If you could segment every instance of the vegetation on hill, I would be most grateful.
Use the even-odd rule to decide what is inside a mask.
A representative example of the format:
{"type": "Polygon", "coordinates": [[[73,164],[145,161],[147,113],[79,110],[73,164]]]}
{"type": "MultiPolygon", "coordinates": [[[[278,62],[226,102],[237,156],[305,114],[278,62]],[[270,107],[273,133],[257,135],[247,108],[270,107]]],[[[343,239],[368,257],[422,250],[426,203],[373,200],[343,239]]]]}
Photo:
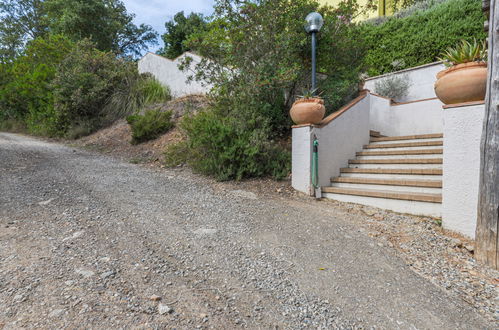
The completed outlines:
{"type": "MultiPolygon", "coordinates": [[[[151,27],[144,25],[137,26],[132,23],[133,15],[127,13],[124,4],[118,0],[18,0],[7,0],[0,3],[0,8],[3,14],[0,18],[0,80],[2,87],[0,91],[0,128],[25,127],[30,133],[42,135],[74,138],[87,134],[137,110],[157,95],[158,85],[151,76],[139,75],[136,64],[129,57],[137,54],[157,38],[151,27]]],[[[159,86],[161,95],[170,94],[164,87],[159,86]]]]}
{"type": "Polygon", "coordinates": [[[364,60],[368,74],[373,76],[437,61],[441,52],[449,47],[454,46],[463,39],[469,41],[485,39],[486,33],[482,30],[485,17],[482,12],[480,0],[451,0],[443,1],[427,1],[431,5],[416,4],[413,10],[409,8],[405,10],[409,15],[396,15],[385,20],[373,20],[361,25],[361,32],[367,49],[364,60]]]}

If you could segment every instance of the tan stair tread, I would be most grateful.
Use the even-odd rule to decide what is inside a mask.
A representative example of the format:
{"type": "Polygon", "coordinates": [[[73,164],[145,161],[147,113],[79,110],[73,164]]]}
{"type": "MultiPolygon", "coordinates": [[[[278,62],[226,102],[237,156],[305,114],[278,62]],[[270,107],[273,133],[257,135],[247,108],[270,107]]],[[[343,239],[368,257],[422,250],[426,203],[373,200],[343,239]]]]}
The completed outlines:
{"type": "Polygon", "coordinates": [[[331,178],[331,182],[340,183],[365,184],[383,185],[404,186],[418,187],[435,188],[442,188],[442,180],[415,180],[393,179],[383,179],[367,178],[345,177],[337,177],[335,178],[331,178]]]}
{"type": "Polygon", "coordinates": [[[404,192],[399,192],[379,190],[365,189],[355,189],[332,187],[323,187],[321,192],[328,193],[332,193],[350,195],[364,196],[369,197],[382,198],[404,200],[425,202],[438,203],[442,203],[442,198],[441,194],[418,193],[404,192]]]}
{"type": "Polygon", "coordinates": [[[436,133],[434,134],[429,134],[415,135],[403,136],[383,137],[374,136],[371,140],[371,142],[392,141],[404,140],[423,139],[443,138],[443,133],[436,133]]]}
{"type": "Polygon", "coordinates": [[[417,150],[396,150],[374,151],[366,151],[356,152],[356,156],[376,156],[397,155],[413,155],[434,154],[443,154],[443,149],[421,149],[417,150]]]}
{"type": "Polygon", "coordinates": [[[443,164],[443,158],[429,158],[425,159],[425,158],[420,159],[414,158],[416,159],[355,159],[349,160],[349,164],[443,164]]]}
{"type": "Polygon", "coordinates": [[[412,147],[433,146],[441,146],[443,145],[443,141],[423,141],[421,142],[411,142],[401,143],[379,144],[374,144],[364,145],[365,150],[366,149],[371,149],[390,148],[397,148],[412,147]]]}
{"type": "Polygon", "coordinates": [[[383,174],[403,174],[424,175],[442,175],[442,169],[382,169],[360,168],[341,168],[340,171],[342,173],[348,173],[383,174]]]}

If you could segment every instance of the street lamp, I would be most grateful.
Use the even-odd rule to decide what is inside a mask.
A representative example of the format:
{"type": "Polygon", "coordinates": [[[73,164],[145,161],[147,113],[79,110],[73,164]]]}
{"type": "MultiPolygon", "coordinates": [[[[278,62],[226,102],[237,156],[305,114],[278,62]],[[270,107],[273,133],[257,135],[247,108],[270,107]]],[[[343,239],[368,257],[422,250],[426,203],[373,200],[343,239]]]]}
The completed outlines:
{"type": "Polygon", "coordinates": [[[315,91],[316,87],[316,33],[319,32],[322,27],[324,22],[323,18],[320,14],[316,12],[312,12],[307,15],[305,20],[306,20],[305,28],[306,32],[311,34],[312,42],[312,91],[315,91]]]}

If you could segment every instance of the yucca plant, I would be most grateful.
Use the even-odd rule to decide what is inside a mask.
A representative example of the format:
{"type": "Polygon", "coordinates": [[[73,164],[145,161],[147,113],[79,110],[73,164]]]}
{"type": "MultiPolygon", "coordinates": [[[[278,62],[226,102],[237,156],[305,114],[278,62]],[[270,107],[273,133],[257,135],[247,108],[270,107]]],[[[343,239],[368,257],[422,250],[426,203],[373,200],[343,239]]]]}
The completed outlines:
{"type": "Polygon", "coordinates": [[[322,91],[318,93],[317,94],[318,88],[314,89],[306,89],[302,90],[302,94],[297,96],[298,99],[306,99],[317,98],[321,98],[322,93],[323,93],[322,91]]]}
{"type": "Polygon", "coordinates": [[[464,63],[473,62],[487,61],[487,46],[485,40],[478,42],[475,38],[471,43],[465,40],[461,40],[461,42],[458,46],[454,47],[450,47],[440,55],[442,56],[438,59],[443,61],[446,66],[449,67],[455,65],[464,63]]]}

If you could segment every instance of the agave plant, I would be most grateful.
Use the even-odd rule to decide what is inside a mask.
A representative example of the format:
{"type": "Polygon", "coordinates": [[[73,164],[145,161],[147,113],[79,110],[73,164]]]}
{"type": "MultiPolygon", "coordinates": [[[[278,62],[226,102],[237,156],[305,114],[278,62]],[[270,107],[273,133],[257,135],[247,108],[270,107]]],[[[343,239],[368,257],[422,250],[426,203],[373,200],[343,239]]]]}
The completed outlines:
{"type": "Polygon", "coordinates": [[[473,62],[487,61],[487,46],[485,40],[479,42],[475,39],[471,43],[465,40],[461,40],[461,42],[458,46],[454,47],[449,47],[446,51],[442,53],[439,60],[443,61],[445,65],[449,67],[455,65],[464,63],[473,62]]]}
{"type": "Polygon", "coordinates": [[[306,89],[302,90],[302,94],[297,96],[297,98],[302,99],[320,98],[323,92],[317,93],[318,88],[314,89],[306,89]]]}

